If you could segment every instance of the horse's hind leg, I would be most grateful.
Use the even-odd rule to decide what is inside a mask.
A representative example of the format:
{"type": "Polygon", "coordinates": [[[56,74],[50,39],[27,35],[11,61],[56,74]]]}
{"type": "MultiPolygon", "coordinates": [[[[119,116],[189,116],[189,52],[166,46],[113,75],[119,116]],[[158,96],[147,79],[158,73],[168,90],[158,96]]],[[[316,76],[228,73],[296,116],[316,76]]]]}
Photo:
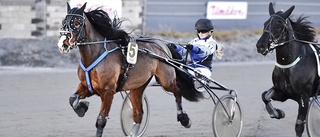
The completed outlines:
{"type": "Polygon", "coordinates": [[[83,99],[92,95],[84,86],[80,83],[76,92],[70,96],[69,101],[69,103],[75,112],[79,117],[83,117],[88,109],[89,103],[90,102],[85,101],[81,101],[79,102],[80,99],[83,99]]]}
{"type": "Polygon", "coordinates": [[[140,125],[143,118],[143,114],[144,112],[142,104],[143,93],[151,79],[151,77],[144,85],[136,89],[132,90],[130,90],[130,100],[132,105],[133,113],[133,118],[134,124],[133,124],[131,136],[134,137],[138,136],[139,134],[140,125]]]}
{"type": "Polygon", "coordinates": [[[175,99],[177,110],[177,121],[181,123],[185,128],[190,128],[191,126],[191,121],[187,114],[183,109],[182,104],[182,96],[176,82],[176,79],[175,79],[171,82],[167,81],[168,79],[169,78],[165,78],[163,79],[159,79],[159,81],[158,81],[166,91],[174,92],[173,93],[175,97],[175,99]]]}
{"type": "Polygon", "coordinates": [[[303,99],[303,96],[299,102],[298,100],[299,105],[298,114],[295,126],[296,135],[297,137],[301,137],[304,130],[306,117],[309,104],[308,104],[309,99],[308,97],[304,97],[303,99]]]}
{"type": "Polygon", "coordinates": [[[146,87],[142,87],[134,90],[130,90],[130,98],[133,110],[133,118],[134,124],[133,124],[131,136],[134,137],[138,136],[139,133],[138,133],[143,116],[143,108],[142,104],[143,92],[145,88],[146,87]]]}
{"type": "Polygon", "coordinates": [[[186,128],[190,128],[192,123],[191,122],[191,121],[186,112],[184,111],[183,111],[181,98],[181,94],[179,93],[174,93],[175,98],[176,97],[177,113],[177,121],[180,121],[181,125],[182,125],[186,128]]]}
{"type": "Polygon", "coordinates": [[[262,93],[262,99],[266,106],[266,109],[272,119],[273,118],[280,119],[285,117],[285,115],[284,111],[283,111],[279,109],[274,108],[272,104],[271,103],[271,98],[274,98],[276,96],[278,97],[283,94],[277,94],[277,93],[274,88],[274,87],[270,88],[269,90],[262,93]]]}
{"type": "Polygon", "coordinates": [[[174,70],[170,71],[166,67],[167,71],[160,71],[158,76],[157,75],[157,80],[160,85],[167,91],[169,91],[173,93],[175,97],[175,99],[177,110],[177,121],[181,123],[184,127],[189,128],[191,127],[191,120],[183,109],[182,104],[182,95],[180,90],[177,85],[176,77],[176,74],[171,72],[175,72],[174,70]],[[158,77],[159,75],[161,77],[158,77]]]}

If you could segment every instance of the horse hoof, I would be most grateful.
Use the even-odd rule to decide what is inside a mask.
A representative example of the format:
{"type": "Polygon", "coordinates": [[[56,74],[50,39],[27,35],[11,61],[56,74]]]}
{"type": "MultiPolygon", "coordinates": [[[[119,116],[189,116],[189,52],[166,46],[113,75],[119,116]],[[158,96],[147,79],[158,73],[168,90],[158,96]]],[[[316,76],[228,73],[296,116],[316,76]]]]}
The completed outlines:
{"type": "Polygon", "coordinates": [[[87,111],[88,110],[89,102],[85,101],[81,101],[79,104],[79,106],[75,109],[74,110],[79,117],[83,117],[87,111]]]}
{"type": "Polygon", "coordinates": [[[103,129],[97,129],[96,136],[97,137],[102,137],[103,131],[103,129]]]}
{"type": "Polygon", "coordinates": [[[178,115],[178,121],[180,121],[181,125],[185,127],[186,128],[190,128],[191,126],[191,121],[187,114],[186,113],[182,113],[178,115]]]}
{"type": "Polygon", "coordinates": [[[189,124],[183,127],[187,128],[190,128],[192,124],[191,119],[189,119],[188,123],[189,124]]]}
{"type": "Polygon", "coordinates": [[[277,119],[281,119],[285,117],[285,112],[279,109],[276,109],[277,113],[278,111],[278,115],[277,119]]]}
{"type": "Polygon", "coordinates": [[[272,118],[281,119],[285,117],[285,112],[279,109],[275,109],[275,112],[271,113],[270,116],[272,118]]]}

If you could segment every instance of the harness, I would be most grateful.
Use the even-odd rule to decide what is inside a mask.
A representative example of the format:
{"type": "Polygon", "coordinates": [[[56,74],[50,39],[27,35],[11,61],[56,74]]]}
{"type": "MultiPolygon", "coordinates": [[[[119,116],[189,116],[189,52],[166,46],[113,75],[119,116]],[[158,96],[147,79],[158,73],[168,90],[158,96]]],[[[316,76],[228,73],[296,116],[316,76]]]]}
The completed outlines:
{"type": "MultiPolygon", "coordinates": [[[[103,59],[107,57],[108,54],[113,52],[117,50],[121,50],[124,57],[126,57],[127,47],[119,46],[112,48],[114,49],[108,50],[107,51],[106,44],[108,43],[117,42],[121,40],[106,40],[106,38],[105,37],[104,41],[90,42],[76,43],[76,45],[84,45],[99,44],[103,43],[105,45],[103,45],[106,51],[101,54],[96,60],[87,67],[86,68],[81,60],[79,62],[81,68],[85,73],[86,80],[88,89],[93,95],[93,90],[89,73],[90,69],[91,70],[100,63],[103,59]]],[[[123,64],[122,69],[124,69],[125,70],[123,74],[119,77],[119,81],[118,79],[119,84],[116,90],[117,91],[121,91],[124,84],[128,76],[127,74],[128,74],[129,69],[134,67],[134,65],[129,63],[125,60],[123,60],[123,64]]],[[[134,40],[146,42],[151,42],[151,38],[136,38],[138,39],[134,39],[134,40]]],[[[145,49],[138,49],[139,52],[142,52],[148,54],[152,53],[152,52],[145,49]]],[[[165,53],[159,46],[158,48],[160,49],[165,53]]],[[[168,56],[170,55],[165,54],[168,56]]]]}
{"type": "MultiPolygon", "coordinates": [[[[128,53],[130,49],[126,46],[122,46],[120,45],[109,50],[106,47],[108,42],[109,43],[115,43],[123,40],[120,39],[116,40],[107,40],[106,37],[103,41],[87,42],[86,43],[85,32],[85,24],[84,19],[86,18],[82,15],[76,14],[75,15],[76,11],[73,11],[68,13],[67,16],[65,20],[65,24],[63,26],[60,31],[60,35],[68,38],[70,46],[69,45],[68,50],[76,47],[79,46],[85,45],[102,44],[105,50],[97,59],[88,66],[85,66],[81,60],[80,59],[79,64],[80,68],[84,71],[88,90],[92,94],[94,94],[89,72],[95,67],[105,58],[111,53],[121,49],[123,56],[126,56],[126,52],[128,53]],[[77,36],[75,42],[71,44],[71,39],[75,39],[74,38],[73,32],[77,36]]],[[[178,62],[171,60],[169,54],[166,53],[162,47],[160,47],[158,41],[154,41],[157,40],[161,40],[159,39],[152,38],[146,37],[141,37],[134,39],[134,41],[149,42],[156,43],[154,44],[159,46],[154,46],[154,48],[156,48],[160,51],[166,54],[163,55],[165,56],[161,56],[156,54],[148,49],[144,48],[140,49],[137,48],[136,52],[140,52],[152,57],[160,60],[166,63],[171,66],[172,66],[181,71],[185,71],[177,65],[178,62]]],[[[122,67],[124,69],[124,73],[119,77],[118,82],[118,86],[116,90],[116,91],[120,91],[122,89],[127,77],[128,70],[134,66],[125,60],[122,67]]]]}
{"type": "MultiPolygon", "coordinates": [[[[107,57],[108,54],[118,50],[121,49],[124,55],[125,47],[120,46],[122,45],[116,47],[109,50],[106,47],[107,43],[119,42],[122,39],[114,40],[106,40],[106,38],[102,41],[89,42],[85,42],[85,16],[77,14],[77,9],[71,9],[67,15],[66,16],[65,23],[62,27],[60,31],[60,35],[68,38],[71,45],[68,50],[76,47],[79,46],[85,45],[102,44],[105,50],[95,61],[88,66],[84,66],[83,62],[80,59],[79,64],[80,68],[84,71],[87,85],[88,89],[92,95],[93,93],[93,88],[92,86],[90,77],[89,72],[91,70],[99,64],[103,59],[107,57]],[[77,34],[76,41],[77,42],[71,43],[71,41],[74,36],[73,33],[77,34]]],[[[126,62],[122,64],[126,67],[121,67],[125,69],[125,71],[123,75],[122,73],[121,80],[120,82],[118,79],[119,84],[116,90],[118,91],[121,90],[125,82],[126,76],[128,71],[131,66],[132,65],[125,65],[128,63],[126,62]]]]}
{"type": "MultiPolygon", "coordinates": [[[[285,31],[285,30],[289,28],[288,25],[288,19],[285,19],[278,15],[274,14],[273,13],[271,20],[269,24],[269,30],[264,29],[264,31],[269,33],[270,35],[269,41],[271,42],[269,47],[268,52],[273,51],[276,47],[283,46],[283,45],[293,41],[295,41],[303,43],[307,43],[313,51],[316,58],[318,69],[318,74],[320,78],[319,56],[315,48],[313,45],[318,45],[318,43],[311,42],[297,39],[293,33],[292,38],[292,39],[287,40],[283,42],[279,43],[280,39],[285,40],[286,36],[284,35],[285,31]],[[269,31],[270,29],[271,31],[271,23],[274,17],[277,17],[284,21],[284,23],[285,27],[282,30],[278,38],[274,38],[276,37],[269,31]]],[[[276,60],[275,65],[276,66],[283,69],[290,68],[294,66],[301,60],[302,56],[300,54],[292,63],[285,65],[279,64],[276,60]]],[[[292,29],[291,31],[293,31],[292,29]]]]}
{"type": "MultiPolygon", "coordinates": [[[[120,49],[120,47],[116,47],[110,50],[107,50],[106,48],[106,43],[111,42],[115,41],[114,40],[108,41],[106,39],[106,37],[103,42],[104,46],[104,47],[106,50],[103,54],[102,54],[91,64],[87,67],[85,67],[81,60],[79,62],[80,66],[85,73],[86,80],[88,89],[93,95],[93,90],[90,78],[89,71],[91,70],[105,58],[108,54],[113,52],[119,49],[120,49]]],[[[85,45],[92,44],[94,43],[88,42],[87,43],[83,43],[80,45],[85,45]]],[[[96,43],[98,42],[93,42],[96,43]]]]}

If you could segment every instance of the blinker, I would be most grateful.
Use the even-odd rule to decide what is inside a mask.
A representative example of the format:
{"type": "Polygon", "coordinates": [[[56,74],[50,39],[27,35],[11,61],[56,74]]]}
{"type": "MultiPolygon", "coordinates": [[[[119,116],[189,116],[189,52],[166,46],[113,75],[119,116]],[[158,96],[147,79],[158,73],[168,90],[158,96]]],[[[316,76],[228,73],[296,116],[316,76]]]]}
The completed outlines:
{"type": "Polygon", "coordinates": [[[84,25],[84,17],[80,15],[76,14],[68,14],[66,18],[66,22],[65,27],[64,29],[70,32],[72,32],[76,34],[77,35],[79,35],[84,25]]]}

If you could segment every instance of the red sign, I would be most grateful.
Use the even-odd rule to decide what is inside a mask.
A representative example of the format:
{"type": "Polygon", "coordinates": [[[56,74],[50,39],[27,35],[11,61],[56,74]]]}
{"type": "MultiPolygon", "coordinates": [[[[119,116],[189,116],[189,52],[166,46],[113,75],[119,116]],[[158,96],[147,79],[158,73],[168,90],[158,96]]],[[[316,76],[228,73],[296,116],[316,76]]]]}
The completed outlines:
{"type": "Polygon", "coordinates": [[[210,19],[246,19],[247,13],[247,2],[208,2],[207,9],[207,18],[210,19]]]}

